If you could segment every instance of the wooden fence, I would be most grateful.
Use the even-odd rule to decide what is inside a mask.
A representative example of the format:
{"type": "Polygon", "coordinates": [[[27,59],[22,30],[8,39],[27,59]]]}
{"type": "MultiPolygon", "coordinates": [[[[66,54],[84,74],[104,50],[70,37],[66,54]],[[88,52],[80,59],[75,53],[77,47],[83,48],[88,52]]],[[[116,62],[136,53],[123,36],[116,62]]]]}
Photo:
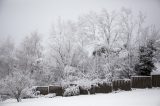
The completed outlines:
{"type": "Polygon", "coordinates": [[[113,89],[114,91],[119,90],[123,90],[127,91],[131,90],[131,80],[130,79],[128,80],[116,80],[112,82],[113,86],[113,89]]]}
{"type": "Polygon", "coordinates": [[[89,90],[90,89],[84,89],[80,86],[79,88],[81,96],[82,95],[88,95],[90,93],[89,90]]]}
{"type": "MultiPolygon", "coordinates": [[[[83,89],[83,87],[79,87],[80,93],[80,94],[84,95],[84,94],[88,95],[86,94],[104,93],[107,93],[118,90],[123,90],[128,91],[132,89],[130,88],[145,88],[160,87],[160,75],[153,75],[151,76],[132,76],[131,79],[125,80],[119,79],[121,80],[115,80],[111,83],[99,83],[96,85],[92,85],[90,89],[83,89]]],[[[36,90],[41,92],[40,93],[40,94],[45,95],[49,93],[56,93],[57,96],[62,96],[64,91],[64,89],[59,85],[60,86],[56,85],[52,85],[54,86],[44,87],[37,87],[36,90]]]]}
{"type": "Polygon", "coordinates": [[[132,88],[152,88],[152,77],[150,76],[132,76],[131,79],[132,84],[131,82],[132,86],[131,84],[132,88]]]}
{"type": "Polygon", "coordinates": [[[155,87],[160,87],[160,75],[152,75],[152,86],[155,87]]]}
{"type": "Polygon", "coordinates": [[[51,85],[53,86],[49,86],[49,93],[55,93],[57,97],[58,96],[62,96],[64,91],[63,92],[63,88],[59,85],[53,85],[55,86],[51,85]]]}
{"type": "Polygon", "coordinates": [[[36,88],[36,91],[40,91],[40,94],[45,95],[47,95],[49,93],[49,89],[48,91],[49,87],[47,86],[40,86],[36,88]]]}
{"type": "Polygon", "coordinates": [[[112,83],[98,83],[98,86],[95,86],[95,93],[107,93],[112,92],[112,83]]]}

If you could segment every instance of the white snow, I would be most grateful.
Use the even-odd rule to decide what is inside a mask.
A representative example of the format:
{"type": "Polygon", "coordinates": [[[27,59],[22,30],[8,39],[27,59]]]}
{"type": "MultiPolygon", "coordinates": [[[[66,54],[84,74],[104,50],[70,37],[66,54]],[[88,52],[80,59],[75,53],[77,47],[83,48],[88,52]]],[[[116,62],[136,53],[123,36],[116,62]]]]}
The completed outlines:
{"type": "Polygon", "coordinates": [[[158,62],[154,63],[154,64],[156,68],[157,69],[152,71],[154,72],[150,73],[153,75],[160,74],[160,62],[158,62]]]}
{"type": "Polygon", "coordinates": [[[84,95],[69,97],[62,97],[48,98],[44,98],[26,99],[22,100],[22,102],[18,103],[14,100],[9,100],[2,102],[2,105],[0,106],[160,106],[160,88],[153,88],[151,89],[138,89],[130,91],[122,91],[118,93],[97,94],[95,95],[84,95]]]}

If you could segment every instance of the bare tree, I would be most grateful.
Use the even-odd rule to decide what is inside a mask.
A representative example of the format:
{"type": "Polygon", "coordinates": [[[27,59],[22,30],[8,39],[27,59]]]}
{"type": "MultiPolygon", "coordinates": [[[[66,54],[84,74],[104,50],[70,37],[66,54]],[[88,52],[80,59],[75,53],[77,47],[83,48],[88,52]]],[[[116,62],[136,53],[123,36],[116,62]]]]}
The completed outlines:
{"type": "Polygon", "coordinates": [[[6,38],[5,38],[4,42],[3,40],[0,46],[0,70],[5,71],[4,73],[3,71],[4,74],[1,73],[2,77],[4,77],[7,73],[7,75],[11,74],[14,67],[15,57],[15,50],[14,43],[11,37],[9,36],[6,38]]]}
{"type": "Polygon", "coordinates": [[[76,29],[74,25],[74,23],[70,22],[65,23],[60,20],[59,20],[58,24],[56,24],[53,28],[53,30],[50,41],[50,55],[52,58],[52,62],[55,66],[57,70],[60,70],[55,72],[58,74],[59,78],[59,80],[62,80],[64,71],[64,68],[67,66],[73,66],[74,63],[73,62],[74,59],[73,59],[75,55],[76,47],[77,43],[76,45],[76,39],[75,35],[76,29]]]}
{"type": "Polygon", "coordinates": [[[41,39],[38,33],[36,32],[35,32],[30,35],[32,36],[27,36],[21,44],[19,49],[17,51],[18,67],[25,71],[25,72],[29,73],[29,74],[34,72],[36,69],[35,70],[35,65],[39,65],[37,64],[41,61],[38,60],[42,59],[42,51],[43,49],[41,43],[41,39]]]}
{"type": "Polygon", "coordinates": [[[19,102],[21,101],[21,97],[24,90],[25,89],[31,86],[32,81],[31,80],[28,76],[29,75],[25,75],[19,71],[15,72],[12,73],[12,74],[8,76],[4,79],[3,86],[7,92],[7,94],[8,94],[12,97],[14,97],[17,101],[18,102],[19,102]]]}

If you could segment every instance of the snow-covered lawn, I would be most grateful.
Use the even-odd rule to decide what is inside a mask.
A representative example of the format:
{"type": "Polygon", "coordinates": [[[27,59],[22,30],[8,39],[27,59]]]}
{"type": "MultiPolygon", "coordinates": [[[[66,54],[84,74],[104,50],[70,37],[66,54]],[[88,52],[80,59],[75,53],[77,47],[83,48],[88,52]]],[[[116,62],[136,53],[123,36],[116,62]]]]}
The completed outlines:
{"type": "Polygon", "coordinates": [[[3,102],[2,105],[3,106],[160,106],[160,88],[155,88],[151,89],[138,89],[130,91],[122,91],[118,93],[97,94],[95,95],[84,95],[69,97],[62,97],[48,98],[44,98],[26,99],[22,100],[22,102],[20,103],[18,103],[14,100],[8,100],[3,102]]]}

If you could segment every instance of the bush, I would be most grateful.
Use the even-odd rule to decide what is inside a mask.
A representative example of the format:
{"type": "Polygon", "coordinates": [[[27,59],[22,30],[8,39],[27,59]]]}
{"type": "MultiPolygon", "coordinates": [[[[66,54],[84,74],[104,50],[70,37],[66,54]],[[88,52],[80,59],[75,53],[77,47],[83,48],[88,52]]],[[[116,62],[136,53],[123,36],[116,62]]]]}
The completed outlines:
{"type": "Polygon", "coordinates": [[[81,89],[86,90],[92,89],[91,88],[92,82],[91,81],[86,79],[83,79],[76,82],[76,83],[81,89]]]}
{"type": "Polygon", "coordinates": [[[38,91],[36,91],[36,87],[33,87],[29,89],[25,89],[23,93],[22,94],[22,98],[25,99],[30,98],[34,98],[38,97],[39,94],[40,96],[40,92],[38,91]]]}
{"type": "Polygon", "coordinates": [[[64,92],[63,96],[67,97],[68,96],[73,96],[81,94],[80,93],[79,87],[77,86],[71,86],[67,88],[66,88],[64,92]]]}
{"type": "Polygon", "coordinates": [[[92,81],[85,79],[81,79],[83,80],[80,80],[76,82],[79,87],[80,93],[81,94],[83,95],[84,93],[84,95],[89,94],[95,94],[95,88],[97,80],[92,81]]]}
{"type": "Polygon", "coordinates": [[[44,96],[46,98],[51,98],[56,97],[56,93],[51,93],[44,96]]]}
{"type": "Polygon", "coordinates": [[[6,99],[10,99],[10,95],[0,95],[0,102],[3,101],[8,100],[6,99]]]}

